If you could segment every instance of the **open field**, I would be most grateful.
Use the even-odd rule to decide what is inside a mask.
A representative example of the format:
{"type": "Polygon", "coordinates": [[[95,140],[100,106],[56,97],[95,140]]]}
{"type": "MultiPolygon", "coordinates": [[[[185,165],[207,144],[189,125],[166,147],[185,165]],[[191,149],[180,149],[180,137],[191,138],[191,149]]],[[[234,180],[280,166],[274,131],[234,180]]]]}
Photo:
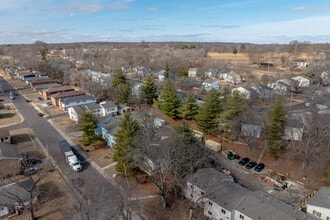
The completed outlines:
{"type": "Polygon", "coordinates": [[[247,55],[248,54],[242,53],[235,54],[231,53],[223,53],[213,52],[209,52],[208,51],[207,56],[212,58],[215,59],[227,61],[236,61],[245,62],[249,62],[249,59],[247,55]]]}

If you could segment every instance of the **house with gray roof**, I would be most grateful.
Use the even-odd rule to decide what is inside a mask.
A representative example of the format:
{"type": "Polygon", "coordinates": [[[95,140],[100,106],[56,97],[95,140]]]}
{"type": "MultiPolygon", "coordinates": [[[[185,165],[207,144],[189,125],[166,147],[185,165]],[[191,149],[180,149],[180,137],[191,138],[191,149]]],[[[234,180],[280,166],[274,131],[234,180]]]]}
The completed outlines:
{"type": "Polygon", "coordinates": [[[243,220],[258,220],[262,219],[273,220],[316,220],[314,217],[299,210],[297,210],[292,206],[281,201],[270,195],[260,191],[254,191],[248,193],[237,205],[233,214],[232,219],[243,220]]]}
{"type": "Polygon", "coordinates": [[[220,86],[220,83],[216,80],[212,80],[214,79],[207,78],[207,80],[206,78],[202,84],[203,89],[207,91],[210,91],[212,89],[219,90],[220,86]]]}
{"type": "Polygon", "coordinates": [[[240,202],[240,201],[251,191],[232,181],[234,180],[225,174],[218,171],[212,168],[205,168],[198,170],[195,174],[188,178],[186,187],[185,192],[185,197],[200,205],[204,210],[204,215],[212,219],[231,219],[232,213],[240,202]]]}
{"type": "Polygon", "coordinates": [[[284,129],[284,134],[282,138],[284,140],[297,141],[301,141],[303,137],[304,127],[302,120],[303,119],[298,119],[288,118],[290,119],[286,119],[286,121],[284,129]]]}
{"type": "Polygon", "coordinates": [[[307,209],[307,213],[311,214],[315,216],[319,219],[325,220],[329,220],[330,218],[330,187],[328,187],[322,186],[306,203],[307,209]]]}
{"type": "Polygon", "coordinates": [[[69,118],[75,122],[78,123],[82,115],[86,112],[91,112],[94,117],[98,118],[102,117],[102,114],[100,105],[96,103],[91,103],[93,104],[81,105],[73,106],[68,108],[68,110],[69,118]]]}
{"type": "Polygon", "coordinates": [[[267,86],[259,85],[255,85],[257,86],[253,86],[249,88],[254,91],[254,95],[252,95],[256,98],[263,99],[261,100],[266,100],[270,99],[274,97],[274,93],[273,89],[267,86]]]}
{"type": "Polygon", "coordinates": [[[11,214],[15,212],[15,211],[27,206],[32,203],[36,203],[38,201],[37,197],[38,193],[38,189],[35,187],[33,182],[30,178],[26,178],[17,182],[1,186],[0,189],[0,218],[11,214]],[[31,197],[32,194],[32,199],[31,197]]]}
{"type": "Polygon", "coordinates": [[[61,100],[59,104],[61,110],[68,111],[66,110],[70,107],[81,105],[83,105],[90,104],[98,102],[97,101],[96,97],[91,95],[82,95],[78,96],[68,97],[61,100]]]}
{"type": "Polygon", "coordinates": [[[118,117],[111,117],[110,121],[106,122],[108,123],[103,124],[102,129],[102,137],[106,140],[108,148],[109,147],[114,147],[116,143],[116,140],[115,135],[119,128],[119,126],[122,120],[122,118],[118,117]]]}
{"type": "Polygon", "coordinates": [[[99,104],[101,108],[101,113],[103,117],[108,116],[116,116],[118,113],[118,106],[111,101],[109,100],[105,101],[104,101],[100,103],[99,104]]]}

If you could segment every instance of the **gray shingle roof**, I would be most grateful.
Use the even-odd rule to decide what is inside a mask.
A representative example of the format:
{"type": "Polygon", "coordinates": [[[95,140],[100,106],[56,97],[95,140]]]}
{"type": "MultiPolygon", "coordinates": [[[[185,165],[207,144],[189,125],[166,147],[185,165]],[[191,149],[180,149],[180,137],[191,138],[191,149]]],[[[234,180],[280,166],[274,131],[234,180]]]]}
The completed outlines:
{"type": "Polygon", "coordinates": [[[77,101],[83,101],[93,99],[97,100],[96,99],[96,97],[89,95],[78,95],[80,96],[75,96],[64,98],[62,102],[64,104],[77,101]]]}
{"type": "Polygon", "coordinates": [[[307,204],[310,205],[317,206],[325,208],[330,209],[330,187],[321,187],[315,194],[315,195],[311,197],[311,199],[307,201],[307,204]]]}
{"type": "Polygon", "coordinates": [[[230,211],[232,211],[242,199],[250,190],[247,189],[238,184],[233,182],[232,179],[225,174],[212,168],[205,168],[197,171],[193,176],[188,179],[187,181],[201,189],[205,192],[205,197],[224,208],[230,211]]]}
{"type": "Polygon", "coordinates": [[[316,219],[312,216],[304,213],[299,210],[295,210],[294,207],[281,201],[270,195],[259,191],[249,192],[244,199],[237,205],[236,210],[252,219],[279,220],[279,219],[288,220],[309,220],[316,219]]]}
{"type": "MultiPolygon", "coordinates": [[[[29,178],[26,178],[26,179],[16,182],[6,185],[0,187],[0,197],[1,205],[5,205],[20,204],[19,201],[27,202],[30,198],[30,194],[28,191],[32,190],[33,185],[33,181],[29,178]]],[[[37,193],[37,189],[35,189],[34,194],[35,196],[37,193]]]]}

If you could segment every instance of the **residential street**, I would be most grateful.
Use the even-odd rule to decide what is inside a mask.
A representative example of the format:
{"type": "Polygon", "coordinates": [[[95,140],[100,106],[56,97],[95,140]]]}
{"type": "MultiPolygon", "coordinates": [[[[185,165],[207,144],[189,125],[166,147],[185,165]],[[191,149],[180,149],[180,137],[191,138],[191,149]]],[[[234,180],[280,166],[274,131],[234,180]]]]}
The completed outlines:
{"type": "MultiPolygon", "coordinates": [[[[65,158],[58,145],[59,140],[61,140],[65,138],[48,122],[46,118],[38,116],[38,111],[33,107],[32,103],[25,102],[25,98],[20,93],[13,102],[13,103],[18,111],[24,119],[22,123],[9,126],[9,130],[13,130],[23,128],[31,128],[36,136],[44,146],[46,151],[56,164],[61,171],[65,176],[67,181],[71,183],[72,177],[80,177],[83,181],[83,185],[75,188],[74,193],[77,193],[77,198],[79,201],[79,206],[83,205],[82,208],[83,213],[88,213],[91,219],[108,219],[117,214],[121,211],[123,200],[119,190],[99,173],[96,169],[89,164],[77,148],[75,148],[78,152],[80,158],[84,166],[83,172],[75,173],[66,163],[65,158]]],[[[9,95],[9,91],[15,89],[1,78],[3,87],[6,92],[6,95],[9,95]]],[[[74,188],[73,184],[70,185],[74,188]]]]}

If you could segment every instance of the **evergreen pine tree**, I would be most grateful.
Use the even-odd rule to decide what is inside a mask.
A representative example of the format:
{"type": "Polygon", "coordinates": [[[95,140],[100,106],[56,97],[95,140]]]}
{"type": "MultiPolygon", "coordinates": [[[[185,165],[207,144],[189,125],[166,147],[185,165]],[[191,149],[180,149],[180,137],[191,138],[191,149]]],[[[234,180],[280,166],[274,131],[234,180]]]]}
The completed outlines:
{"type": "Polygon", "coordinates": [[[237,91],[236,91],[231,94],[228,94],[226,97],[226,101],[225,110],[220,116],[220,120],[222,125],[222,129],[226,130],[227,128],[228,130],[228,122],[231,120],[246,108],[245,98],[244,95],[243,95],[237,91]]]}
{"type": "Polygon", "coordinates": [[[189,119],[187,120],[193,119],[198,112],[198,107],[196,103],[195,97],[191,94],[188,94],[185,98],[182,104],[182,105],[179,110],[180,114],[180,117],[184,119],[189,119]]]}
{"type": "Polygon", "coordinates": [[[158,101],[159,108],[167,115],[173,118],[177,118],[179,115],[179,110],[181,103],[181,101],[174,86],[170,80],[166,80],[164,83],[164,86],[159,96],[158,101]]]}
{"type": "Polygon", "coordinates": [[[134,174],[136,168],[133,161],[132,156],[132,152],[133,148],[132,145],[132,141],[135,136],[139,134],[140,128],[140,127],[137,121],[136,121],[131,117],[130,113],[125,113],[124,117],[119,126],[119,130],[116,132],[115,137],[116,143],[114,147],[115,151],[114,150],[113,160],[118,163],[116,165],[116,170],[119,172],[125,173],[128,175],[134,174]]]}
{"type": "Polygon", "coordinates": [[[195,117],[196,123],[203,131],[209,134],[211,134],[218,126],[218,116],[220,112],[221,108],[221,103],[219,99],[219,95],[217,91],[213,89],[207,93],[204,102],[201,107],[198,111],[198,113],[195,117]]]}
{"type": "Polygon", "coordinates": [[[94,129],[97,127],[97,119],[93,116],[91,112],[85,112],[81,117],[79,121],[79,128],[82,132],[83,130],[83,136],[81,141],[84,146],[90,145],[97,141],[101,140],[100,139],[95,133],[94,129]]]}
{"type": "Polygon", "coordinates": [[[117,99],[119,103],[123,103],[128,104],[129,101],[132,93],[131,88],[131,86],[127,83],[123,84],[121,84],[117,85],[117,92],[118,96],[117,99]]]}
{"type": "Polygon", "coordinates": [[[272,111],[270,113],[270,124],[267,131],[268,143],[269,150],[272,157],[277,158],[278,158],[279,154],[280,154],[280,150],[277,142],[280,141],[284,133],[285,117],[285,110],[284,110],[281,97],[278,97],[274,102],[272,111]]]}
{"type": "Polygon", "coordinates": [[[185,121],[182,121],[174,127],[175,131],[180,135],[182,136],[185,143],[185,144],[189,144],[194,143],[198,140],[197,139],[193,131],[188,125],[185,121]]]}
{"type": "Polygon", "coordinates": [[[152,77],[149,76],[146,80],[145,84],[141,87],[141,92],[142,92],[145,99],[148,104],[153,104],[153,101],[156,97],[157,99],[157,88],[152,77]]]}
{"type": "Polygon", "coordinates": [[[113,87],[117,87],[115,86],[122,84],[126,84],[127,82],[127,80],[125,76],[122,72],[123,71],[117,70],[113,76],[112,85],[113,87]]]}

